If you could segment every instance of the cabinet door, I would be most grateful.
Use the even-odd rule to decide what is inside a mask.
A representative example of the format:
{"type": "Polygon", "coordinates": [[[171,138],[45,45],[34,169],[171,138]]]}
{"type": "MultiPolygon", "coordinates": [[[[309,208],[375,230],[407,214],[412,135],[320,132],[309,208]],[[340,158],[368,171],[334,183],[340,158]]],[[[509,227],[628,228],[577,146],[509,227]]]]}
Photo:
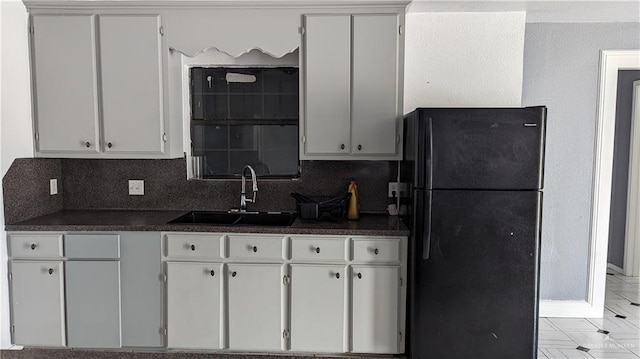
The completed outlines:
{"type": "Polygon", "coordinates": [[[167,262],[167,269],[167,340],[167,347],[172,348],[221,349],[220,334],[221,292],[221,263],[173,262],[167,262]]]}
{"type": "Polygon", "coordinates": [[[349,15],[306,15],[305,20],[304,63],[305,98],[304,135],[306,140],[304,147],[306,155],[324,154],[348,156],[350,147],[350,54],[351,50],[350,35],[351,20],[349,15]]]}
{"type": "Polygon", "coordinates": [[[352,351],[360,353],[398,353],[399,333],[398,319],[399,307],[399,266],[394,266],[352,266],[352,331],[351,335],[352,341],[352,351]]]}
{"type": "Polygon", "coordinates": [[[138,232],[120,234],[121,256],[121,274],[122,326],[122,345],[126,347],[159,347],[163,346],[162,327],[162,291],[161,238],[160,233],[155,232],[138,232]]]}
{"type": "Polygon", "coordinates": [[[346,267],[338,265],[294,265],[291,270],[291,350],[296,351],[338,352],[344,352],[345,287],[346,267]]]}
{"type": "Polygon", "coordinates": [[[63,275],[63,261],[10,261],[11,281],[11,294],[12,324],[14,328],[13,343],[19,345],[56,347],[65,346],[64,296],[63,275]]]}
{"type": "Polygon", "coordinates": [[[228,280],[228,327],[229,349],[236,350],[244,350],[275,351],[281,349],[282,330],[281,326],[282,312],[282,301],[281,296],[283,283],[282,264],[229,264],[227,272],[228,280]]]}
{"type": "Polygon", "coordinates": [[[121,317],[120,298],[120,274],[119,261],[67,261],[66,266],[66,300],[68,347],[97,348],[121,348],[121,332],[120,321],[121,317]]]}
{"type": "Polygon", "coordinates": [[[163,127],[162,52],[160,29],[160,15],[100,15],[99,20],[100,42],[100,59],[102,94],[104,152],[125,153],[160,154],[164,152],[163,127]]]}
{"type": "Polygon", "coordinates": [[[98,132],[97,77],[96,71],[94,15],[32,15],[33,31],[31,49],[35,125],[38,136],[37,151],[42,154],[59,152],[74,153],[95,153],[99,150],[98,132]]]}
{"type": "Polygon", "coordinates": [[[397,138],[400,112],[398,95],[399,67],[399,26],[397,14],[353,15],[353,61],[351,127],[351,155],[371,155],[391,156],[396,155],[398,146],[397,138]]]}

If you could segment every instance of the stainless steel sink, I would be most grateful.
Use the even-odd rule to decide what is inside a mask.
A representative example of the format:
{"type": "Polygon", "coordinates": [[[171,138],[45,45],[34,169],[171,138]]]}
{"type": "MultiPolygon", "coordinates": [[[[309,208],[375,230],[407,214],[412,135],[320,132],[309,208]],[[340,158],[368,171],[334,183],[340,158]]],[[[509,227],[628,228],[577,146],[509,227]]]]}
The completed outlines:
{"type": "Polygon", "coordinates": [[[233,212],[211,211],[193,211],[168,222],[170,224],[207,224],[230,225],[247,225],[270,226],[290,226],[295,220],[297,214],[288,212],[233,212]]]}

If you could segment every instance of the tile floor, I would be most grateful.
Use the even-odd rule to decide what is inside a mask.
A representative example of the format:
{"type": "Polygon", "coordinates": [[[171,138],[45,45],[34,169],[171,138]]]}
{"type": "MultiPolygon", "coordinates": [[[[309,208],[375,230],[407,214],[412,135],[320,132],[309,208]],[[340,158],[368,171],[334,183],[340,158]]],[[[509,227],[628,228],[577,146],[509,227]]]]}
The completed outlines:
{"type": "Polygon", "coordinates": [[[607,276],[604,319],[540,318],[539,325],[539,332],[538,359],[554,359],[558,358],[567,359],[581,358],[598,359],[640,359],[640,277],[626,277],[610,271],[607,276]]]}

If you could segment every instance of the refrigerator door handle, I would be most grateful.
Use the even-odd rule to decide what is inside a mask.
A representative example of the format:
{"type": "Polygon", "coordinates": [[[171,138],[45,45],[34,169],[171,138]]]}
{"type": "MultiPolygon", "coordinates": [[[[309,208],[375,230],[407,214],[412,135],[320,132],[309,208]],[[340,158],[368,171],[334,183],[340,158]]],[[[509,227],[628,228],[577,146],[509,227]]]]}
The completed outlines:
{"type": "MultiPolygon", "coordinates": [[[[425,204],[426,210],[425,216],[426,224],[423,230],[423,236],[422,240],[423,248],[423,259],[429,259],[430,255],[431,231],[431,216],[432,218],[431,211],[431,200],[432,192],[425,204]]],[[[429,193],[428,191],[424,194],[429,193]]]]}

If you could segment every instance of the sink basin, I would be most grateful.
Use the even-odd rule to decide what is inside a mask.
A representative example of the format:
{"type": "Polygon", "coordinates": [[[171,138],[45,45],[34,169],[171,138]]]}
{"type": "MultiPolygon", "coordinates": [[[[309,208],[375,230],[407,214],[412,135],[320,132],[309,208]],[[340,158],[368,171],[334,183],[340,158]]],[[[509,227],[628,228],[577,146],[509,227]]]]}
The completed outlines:
{"type": "Polygon", "coordinates": [[[235,212],[203,211],[193,211],[170,221],[169,224],[179,224],[183,223],[192,224],[208,224],[231,225],[247,225],[270,226],[290,226],[294,221],[297,215],[296,213],[282,212],[247,212],[243,213],[235,212]]]}

